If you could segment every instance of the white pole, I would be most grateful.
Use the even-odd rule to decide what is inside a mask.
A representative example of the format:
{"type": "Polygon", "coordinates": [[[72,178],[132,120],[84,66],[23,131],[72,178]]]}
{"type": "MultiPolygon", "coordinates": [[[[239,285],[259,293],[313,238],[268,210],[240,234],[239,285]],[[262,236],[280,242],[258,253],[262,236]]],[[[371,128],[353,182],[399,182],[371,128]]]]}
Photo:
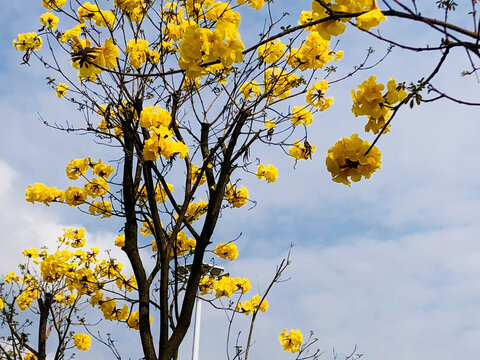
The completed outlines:
{"type": "Polygon", "coordinates": [[[199,351],[200,339],[200,335],[201,313],[201,302],[198,296],[197,295],[196,302],[195,324],[194,331],[194,339],[192,351],[192,360],[198,360],[199,351]]]}

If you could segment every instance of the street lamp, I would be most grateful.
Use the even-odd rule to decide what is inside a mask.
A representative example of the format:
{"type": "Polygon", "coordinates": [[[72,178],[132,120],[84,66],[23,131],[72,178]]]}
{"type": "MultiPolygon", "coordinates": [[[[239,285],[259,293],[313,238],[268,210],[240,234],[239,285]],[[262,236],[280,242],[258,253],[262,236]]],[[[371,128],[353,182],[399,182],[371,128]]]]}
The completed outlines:
{"type": "MultiPolygon", "coordinates": [[[[197,289],[197,294],[195,304],[194,332],[194,339],[192,349],[192,360],[198,360],[200,340],[201,311],[201,303],[199,295],[199,291],[197,289]]],[[[202,276],[208,274],[212,277],[217,279],[223,276],[228,276],[229,274],[224,272],[224,268],[222,267],[212,265],[203,263],[202,266],[202,276]]],[[[181,266],[177,268],[178,277],[185,280],[187,279],[192,267],[192,263],[187,265],[181,266]]]]}

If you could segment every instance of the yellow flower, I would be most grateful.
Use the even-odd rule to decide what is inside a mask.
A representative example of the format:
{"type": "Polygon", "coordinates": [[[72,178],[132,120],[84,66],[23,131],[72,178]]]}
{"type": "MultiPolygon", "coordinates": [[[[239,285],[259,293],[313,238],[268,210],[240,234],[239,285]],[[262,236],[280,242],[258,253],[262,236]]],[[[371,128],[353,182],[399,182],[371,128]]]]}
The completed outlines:
{"type": "Polygon", "coordinates": [[[128,43],[125,52],[129,55],[129,59],[130,65],[139,70],[147,60],[147,56],[149,55],[149,44],[146,40],[140,39],[131,39],[128,43]]]}
{"type": "Polygon", "coordinates": [[[37,360],[37,357],[31,352],[27,353],[24,356],[24,360],[37,360]]]}
{"type": "Polygon", "coordinates": [[[64,6],[66,2],[66,0],[42,0],[42,6],[48,9],[56,9],[64,6]]]}
{"type": "Polygon", "coordinates": [[[16,39],[12,41],[15,48],[16,49],[22,51],[33,51],[38,50],[41,48],[42,44],[42,40],[40,36],[39,36],[34,32],[31,33],[26,33],[18,34],[16,39]]]}
{"type": "Polygon", "coordinates": [[[376,77],[372,75],[360,85],[357,86],[358,91],[352,90],[352,98],[354,103],[352,107],[352,112],[357,116],[364,115],[371,116],[378,119],[380,117],[389,111],[389,107],[380,105],[384,103],[384,98],[381,92],[386,87],[382,84],[377,84],[376,77]]]}
{"type": "Polygon", "coordinates": [[[26,192],[26,200],[33,203],[36,202],[42,202],[49,207],[49,202],[55,201],[63,201],[64,197],[64,193],[62,191],[58,190],[54,187],[48,187],[41,183],[36,183],[33,185],[28,185],[26,192]]]}
{"type": "Polygon", "coordinates": [[[260,297],[259,295],[255,295],[250,301],[252,305],[254,308],[258,308],[260,311],[265,312],[268,308],[268,303],[264,298],[260,304],[260,297]]]}
{"type": "Polygon", "coordinates": [[[66,174],[69,179],[74,180],[78,179],[80,176],[85,175],[89,167],[90,158],[86,158],[84,159],[72,159],[69,163],[66,168],[66,174]]]}
{"type": "Polygon", "coordinates": [[[84,188],[87,192],[87,194],[93,198],[95,198],[99,196],[103,196],[108,193],[106,192],[109,190],[109,186],[104,178],[100,177],[92,179],[85,184],[84,188]]]}
{"type": "Polygon", "coordinates": [[[299,79],[298,75],[294,74],[290,74],[278,68],[268,68],[265,72],[264,93],[268,95],[270,101],[273,101],[273,98],[278,98],[283,99],[289,96],[292,89],[297,87],[299,84],[299,79]]]}
{"type": "Polygon", "coordinates": [[[207,212],[208,203],[202,200],[201,200],[197,203],[190,203],[187,208],[186,213],[187,217],[187,221],[192,222],[190,221],[198,220],[200,216],[207,212]]]}
{"type": "Polygon", "coordinates": [[[102,48],[100,48],[100,53],[96,64],[107,69],[113,69],[117,67],[117,59],[120,53],[119,49],[115,45],[112,38],[108,38],[110,39],[106,39],[102,48]]]}
{"type": "Polygon", "coordinates": [[[157,105],[158,106],[151,106],[145,107],[142,111],[140,115],[139,123],[141,127],[147,128],[149,129],[153,127],[158,127],[162,126],[167,128],[170,127],[172,120],[171,114],[167,111],[161,108],[157,105]]]}
{"type": "Polygon", "coordinates": [[[301,330],[290,330],[287,335],[287,329],[286,330],[285,328],[279,336],[279,340],[282,346],[284,351],[288,351],[292,353],[294,353],[298,352],[303,341],[303,337],[300,331],[301,330]]]}
{"type": "Polygon", "coordinates": [[[225,193],[225,198],[233,207],[237,208],[241,207],[247,203],[248,199],[248,190],[243,186],[242,185],[240,189],[238,189],[233,185],[229,185],[226,190],[225,193]]]}
{"type": "Polygon", "coordinates": [[[231,297],[237,289],[236,282],[236,280],[225,276],[219,280],[214,283],[215,294],[216,298],[223,297],[231,297]]]}
{"type": "Polygon", "coordinates": [[[125,235],[118,235],[115,239],[115,245],[119,247],[121,247],[125,246],[125,235]]]}
{"type": "Polygon", "coordinates": [[[235,260],[239,255],[238,250],[235,244],[233,243],[219,243],[214,250],[215,255],[216,255],[221,258],[230,260],[231,261],[235,260]]]}
{"type": "Polygon", "coordinates": [[[199,284],[199,289],[200,295],[204,295],[212,293],[215,288],[215,285],[217,281],[213,278],[207,276],[203,276],[199,284]]]}
{"type": "Polygon", "coordinates": [[[112,213],[112,205],[110,202],[106,201],[94,201],[90,204],[89,208],[89,212],[93,215],[102,215],[102,218],[107,218],[111,217],[112,213]]]}
{"type": "Polygon", "coordinates": [[[115,20],[115,15],[110,11],[101,11],[98,6],[99,5],[94,5],[88,2],[86,2],[80,6],[77,11],[79,20],[83,23],[87,20],[94,20],[97,26],[102,26],[112,28],[115,20]]]}
{"type": "MultiPolygon", "coordinates": [[[[191,238],[188,238],[184,232],[179,232],[177,236],[176,240],[174,240],[174,249],[171,250],[170,256],[173,257],[176,253],[176,256],[182,256],[186,254],[188,252],[192,252],[194,249],[196,245],[196,240],[191,238]]],[[[169,233],[170,237],[171,233],[169,233]]]]}
{"type": "Polygon", "coordinates": [[[53,14],[49,12],[48,12],[41,15],[40,20],[41,24],[46,28],[50,30],[52,30],[56,29],[58,24],[59,18],[57,17],[53,14]]]}
{"type": "Polygon", "coordinates": [[[261,92],[258,83],[255,81],[245,82],[240,88],[240,91],[242,94],[246,99],[255,98],[259,96],[261,92]]]}
{"type": "Polygon", "coordinates": [[[315,149],[315,145],[310,145],[306,140],[303,144],[298,140],[296,140],[294,144],[289,150],[289,154],[297,160],[306,160],[312,157],[313,152],[314,154],[315,149]]]}
{"type": "Polygon", "coordinates": [[[267,130],[271,130],[272,129],[276,126],[276,122],[273,120],[265,120],[264,125],[267,130]]]}
{"type": "Polygon", "coordinates": [[[69,187],[65,192],[65,200],[69,205],[74,207],[78,205],[82,204],[86,201],[87,197],[87,193],[84,189],[73,187],[69,187]]]}
{"type": "Polygon", "coordinates": [[[365,154],[370,147],[369,143],[359,138],[357,134],[353,134],[350,138],[343,138],[336,143],[333,147],[328,150],[328,155],[326,159],[327,170],[331,173],[333,181],[350,186],[350,180],[355,182],[360,181],[363,177],[367,179],[378,169],[381,168],[381,153],[379,149],[374,146],[367,155],[365,154]]]}
{"type": "Polygon", "coordinates": [[[285,49],[286,45],[282,44],[279,39],[269,42],[264,45],[259,46],[257,52],[258,58],[264,62],[270,64],[275,62],[279,60],[284,54],[285,49]]]}
{"type": "Polygon", "coordinates": [[[66,96],[66,90],[70,89],[69,88],[69,86],[63,83],[59,83],[57,86],[55,91],[59,99],[66,96]]]}
{"type": "Polygon", "coordinates": [[[114,169],[113,167],[109,165],[103,164],[101,160],[98,161],[98,162],[93,165],[93,169],[92,169],[95,174],[103,178],[107,178],[113,173],[114,169]]]}
{"type": "MultiPolygon", "coordinates": [[[[139,312],[137,311],[131,313],[127,320],[127,325],[131,328],[136,329],[134,330],[139,330],[140,325],[139,324],[139,312]]],[[[150,315],[149,321],[150,319],[150,322],[151,324],[153,319],[150,315]]]]}
{"type": "Polygon", "coordinates": [[[329,49],[330,41],[325,39],[317,32],[312,32],[307,37],[305,41],[299,49],[291,49],[291,50],[288,56],[287,62],[293,69],[297,68],[303,71],[309,69],[318,69],[324,67],[328,61],[333,60],[333,52],[329,49]]]}
{"type": "Polygon", "coordinates": [[[255,295],[250,301],[240,302],[239,301],[235,309],[238,312],[245,313],[243,314],[248,315],[251,313],[255,311],[260,311],[265,312],[268,308],[268,302],[264,299],[263,299],[260,305],[260,300],[261,300],[259,295],[255,295]]]}
{"type": "Polygon", "coordinates": [[[22,254],[23,256],[31,258],[36,259],[39,257],[39,251],[33,248],[29,248],[31,249],[27,249],[23,250],[22,254]]]}
{"type": "Polygon", "coordinates": [[[74,340],[74,344],[79,350],[86,351],[90,348],[91,344],[91,339],[89,335],[87,334],[77,333],[79,334],[75,334],[73,340],[74,340]]]}
{"type": "Polygon", "coordinates": [[[257,178],[261,180],[262,179],[266,179],[268,183],[275,182],[278,176],[278,171],[275,167],[274,165],[269,165],[259,164],[256,174],[257,178]]]}
{"type": "Polygon", "coordinates": [[[196,166],[192,164],[191,166],[192,180],[192,184],[195,184],[198,180],[198,186],[200,186],[204,184],[207,180],[205,172],[204,171],[200,179],[199,178],[199,177],[201,173],[201,169],[196,166]]]}
{"type": "Polygon", "coordinates": [[[2,298],[0,298],[0,310],[4,309],[4,302],[2,298]]]}
{"type": "Polygon", "coordinates": [[[85,28],[87,26],[86,25],[82,23],[77,25],[73,28],[64,32],[61,37],[60,40],[61,43],[64,43],[76,37],[80,36],[80,35],[85,28]]]}
{"type": "Polygon", "coordinates": [[[259,10],[264,6],[265,2],[265,0],[237,0],[237,4],[239,5],[243,5],[246,1],[249,3],[249,7],[254,9],[259,10]]]}
{"type": "Polygon", "coordinates": [[[14,272],[13,271],[6,275],[4,279],[6,283],[16,282],[19,281],[19,277],[16,277],[14,272]]]}
{"type": "Polygon", "coordinates": [[[311,124],[313,120],[313,116],[311,112],[306,109],[305,107],[297,106],[292,109],[292,114],[291,121],[294,126],[297,126],[301,124],[307,125],[311,124]]]}
{"type": "Polygon", "coordinates": [[[377,27],[380,23],[382,20],[386,20],[387,19],[385,15],[377,8],[374,9],[361,15],[356,18],[356,26],[362,30],[366,30],[366,31],[373,27],[377,27]]]}
{"type": "Polygon", "coordinates": [[[251,286],[249,279],[245,278],[237,278],[236,281],[236,285],[238,289],[240,289],[242,294],[244,294],[248,292],[250,290],[251,286]]]}
{"type": "Polygon", "coordinates": [[[333,97],[325,98],[325,92],[329,87],[328,81],[323,80],[318,82],[310,88],[308,90],[306,96],[306,101],[309,105],[320,108],[320,111],[323,111],[329,108],[333,103],[333,97]]]}

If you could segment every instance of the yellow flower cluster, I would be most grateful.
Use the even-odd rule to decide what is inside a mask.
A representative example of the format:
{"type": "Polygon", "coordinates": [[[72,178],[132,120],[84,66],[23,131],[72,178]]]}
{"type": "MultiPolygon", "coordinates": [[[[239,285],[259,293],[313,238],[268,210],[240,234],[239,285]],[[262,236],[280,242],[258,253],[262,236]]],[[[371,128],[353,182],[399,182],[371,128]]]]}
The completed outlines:
{"type": "Polygon", "coordinates": [[[78,8],[77,12],[79,20],[83,23],[87,20],[93,20],[97,26],[107,27],[112,29],[115,21],[115,14],[111,11],[103,11],[99,9],[98,5],[92,4],[89,2],[85,2],[78,8]]]}
{"type": "MultiPolygon", "coordinates": [[[[218,18],[216,27],[213,31],[207,28],[201,27],[197,24],[188,25],[184,30],[183,37],[179,44],[179,48],[178,52],[180,56],[178,63],[180,67],[185,71],[187,76],[191,78],[196,78],[205,75],[209,72],[208,68],[202,65],[210,63],[220,62],[222,68],[230,68],[233,63],[238,63],[242,61],[244,45],[238,35],[239,18],[231,21],[229,14],[234,12],[231,9],[227,8],[214,17],[218,18]]],[[[207,14],[216,15],[211,9],[207,14]]],[[[229,6],[227,3],[223,5],[229,6]]]]}
{"type": "Polygon", "coordinates": [[[38,202],[42,202],[49,207],[49,203],[55,201],[64,201],[65,196],[63,192],[55,187],[48,187],[41,183],[36,183],[33,185],[28,185],[26,192],[26,201],[33,203],[38,202]]]}
{"type": "Polygon", "coordinates": [[[300,331],[301,330],[290,330],[287,334],[287,329],[284,329],[280,335],[279,334],[279,339],[280,343],[282,346],[284,351],[288,351],[292,353],[294,353],[298,352],[303,341],[303,337],[300,331]]]}
{"type": "MultiPolygon", "coordinates": [[[[365,127],[365,131],[372,131],[375,135],[384,127],[391,115],[391,110],[395,104],[404,100],[407,96],[405,90],[398,85],[393,77],[387,84],[387,91],[384,95],[382,92],[386,87],[382,84],[376,82],[376,77],[373,75],[361,84],[357,86],[357,91],[352,90],[352,94],[353,102],[352,111],[356,117],[364,115],[368,116],[369,120],[365,127]]],[[[388,127],[385,132],[389,131],[388,127]]]]}
{"type": "Polygon", "coordinates": [[[128,43],[125,50],[129,57],[129,61],[130,65],[139,70],[147,60],[150,54],[149,44],[146,40],[140,39],[131,39],[128,43]]]}
{"type": "Polygon", "coordinates": [[[219,243],[214,250],[215,255],[223,259],[227,259],[231,261],[235,260],[239,255],[238,250],[235,244],[233,243],[219,243]]]}
{"type": "MultiPolygon", "coordinates": [[[[92,247],[88,251],[83,249],[86,243],[85,236],[85,229],[64,229],[63,235],[58,238],[59,245],[55,253],[49,254],[45,248],[40,251],[32,248],[23,250],[23,255],[34,261],[24,266],[38,265],[40,277],[38,278],[31,274],[37,274],[36,270],[28,270],[22,279],[21,291],[16,300],[17,305],[22,311],[32,306],[35,300],[43,297],[47,294],[52,295],[55,302],[61,306],[74,306],[81,296],[86,295],[90,297],[90,303],[93,307],[98,306],[107,320],[126,321],[130,315],[128,305],[117,306],[117,301],[108,297],[104,299],[104,295],[101,291],[107,282],[115,282],[119,290],[133,291],[137,286],[135,277],[132,275],[128,278],[121,273],[122,264],[113,259],[101,260],[97,258],[99,250],[92,247]]],[[[79,336],[73,343],[81,350],[87,350],[89,346],[89,339],[79,336]]],[[[5,282],[20,281],[13,271],[5,277],[5,282]]]]}
{"type": "Polygon", "coordinates": [[[288,56],[287,63],[293,68],[297,68],[303,71],[309,69],[318,69],[324,67],[326,63],[334,59],[335,53],[329,49],[330,42],[324,39],[321,35],[316,32],[313,32],[308,35],[305,41],[299,49],[292,48],[288,56]]]}
{"type": "Polygon", "coordinates": [[[40,18],[40,22],[46,29],[50,30],[52,30],[56,29],[58,24],[59,18],[53,14],[49,12],[42,14],[40,18]]]}
{"type": "MultiPolygon", "coordinates": [[[[387,19],[378,8],[375,0],[335,0],[334,2],[328,1],[331,10],[349,13],[364,13],[356,17],[356,25],[363,30],[368,30],[379,25],[381,21],[387,19]]],[[[350,18],[345,18],[341,20],[334,20],[324,21],[313,26],[308,27],[308,31],[314,31],[321,35],[325,40],[330,40],[332,36],[337,36],[341,34],[345,31],[346,27],[345,23],[351,20],[350,18]]],[[[330,16],[328,10],[317,1],[312,1],[312,11],[302,11],[299,21],[299,25],[305,25],[311,22],[319,20],[330,16]]]]}
{"type": "Polygon", "coordinates": [[[318,82],[308,89],[306,95],[306,101],[310,106],[318,107],[321,112],[329,108],[333,103],[333,97],[325,97],[325,92],[329,87],[328,81],[323,80],[318,82]]]}
{"type": "Polygon", "coordinates": [[[55,90],[56,94],[59,97],[57,98],[62,98],[66,96],[66,92],[69,88],[69,86],[63,83],[58,83],[55,90]]]}
{"type": "Polygon", "coordinates": [[[356,18],[356,23],[357,27],[363,30],[368,30],[373,27],[377,27],[381,22],[382,20],[386,20],[387,19],[385,15],[377,8],[374,9],[366,13],[361,15],[356,18]]]}
{"type": "Polygon", "coordinates": [[[37,356],[36,356],[31,352],[27,353],[24,356],[24,360],[37,360],[37,356]]]}
{"type": "Polygon", "coordinates": [[[359,138],[357,134],[353,134],[350,138],[343,138],[336,143],[333,147],[328,150],[328,155],[326,159],[327,170],[331,173],[333,181],[347,185],[351,184],[349,180],[356,182],[360,181],[362,177],[368,179],[377,169],[381,168],[381,152],[377,147],[373,147],[367,155],[366,153],[370,147],[369,143],[359,138]]]}
{"type": "Polygon", "coordinates": [[[106,195],[108,191],[109,187],[106,180],[102,177],[97,177],[99,178],[94,178],[90,181],[87,181],[84,188],[89,196],[93,198],[106,195]]]}
{"type": "Polygon", "coordinates": [[[115,244],[115,246],[121,247],[125,246],[125,235],[120,235],[116,236],[114,244],[115,244]]]}
{"type": "Polygon", "coordinates": [[[191,167],[192,179],[192,183],[194,184],[198,182],[198,186],[200,186],[204,184],[207,180],[205,172],[204,171],[200,179],[199,177],[201,173],[201,169],[192,164],[191,167]]]}
{"type": "Polygon", "coordinates": [[[245,313],[243,314],[248,315],[253,312],[257,312],[260,311],[265,312],[268,308],[268,302],[264,299],[263,299],[260,304],[260,300],[261,300],[259,295],[255,295],[250,301],[238,302],[235,309],[238,312],[245,313]]]}
{"type": "Polygon", "coordinates": [[[224,297],[231,297],[239,289],[243,295],[244,294],[249,291],[251,286],[249,280],[246,278],[231,278],[226,276],[222,277],[218,280],[212,277],[204,276],[201,280],[199,286],[200,295],[213,294],[211,293],[215,292],[215,298],[224,297]]]}
{"type": "Polygon", "coordinates": [[[258,57],[262,62],[270,64],[276,62],[283,57],[287,45],[282,44],[280,40],[276,39],[258,47],[257,52],[258,57]]]}
{"type": "Polygon", "coordinates": [[[13,41],[13,45],[17,50],[26,52],[38,50],[40,49],[42,45],[42,41],[41,37],[36,34],[35,32],[30,32],[32,33],[26,33],[18,34],[16,39],[14,40],[13,41]]]}
{"type": "MultiPolygon", "coordinates": [[[[94,81],[97,79],[97,75],[101,73],[106,69],[114,69],[117,65],[117,59],[120,53],[112,38],[106,39],[104,43],[103,47],[92,47],[90,39],[80,39],[77,34],[73,34],[69,37],[71,41],[71,48],[72,66],[79,71],[78,75],[80,80],[88,79],[90,81],[94,81]]],[[[61,37],[61,42],[64,38],[65,34],[61,37]]],[[[77,29],[82,24],[76,26],[77,29]]],[[[64,40],[68,42],[68,37],[64,40]]]]}
{"type": "MultiPolygon", "coordinates": [[[[137,311],[131,313],[127,320],[127,325],[131,328],[136,329],[134,330],[139,330],[140,326],[139,316],[139,312],[137,311]]],[[[153,319],[150,315],[149,321],[150,319],[150,324],[151,324],[153,319]]]]}
{"type": "Polygon", "coordinates": [[[143,19],[147,12],[147,5],[145,0],[114,0],[114,6],[119,9],[133,22],[138,22],[143,19]]]}
{"type": "MultiPolygon", "coordinates": [[[[175,255],[174,251],[176,252],[176,256],[182,256],[186,254],[188,252],[192,252],[195,248],[196,244],[196,240],[192,238],[187,237],[185,233],[183,232],[179,232],[175,241],[174,240],[173,248],[171,251],[170,256],[172,257],[175,255]]],[[[170,233],[169,236],[171,235],[170,233]]]]}
{"type": "Polygon", "coordinates": [[[245,98],[247,99],[254,98],[259,96],[261,92],[259,85],[256,81],[250,81],[242,84],[241,88],[240,86],[240,91],[245,98]]]}
{"type": "Polygon", "coordinates": [[[86,25],[82,23],[75,25],[71,30],[66,30],[62,35],[59,42],[64,43],[74,39],[73,38],[80,36],[81,33],[86,29],[86,25]]]}
{"type": "Polygon", "coordinates": [[[310,125],[313,121],[313,116],[311,112],[306,109],[306,107],[298,106],[297,106],[292,109],[292,114],[291,121],[294,126],[297,126],[301,124],[308,125],[310,125]]]}
{"type": "Polygon", "coordinates": [[[300,140],[296,140],[294,144],[289,150],[289,155],[293,157],[297,160],[306,160],[312,157],[312,155],[315,151],[316,148],[315,145],[311,145],[307,142],[301,143],[300,140]]]}
{"type": "Polygon", "coordinates": [[[62,7],[66,4],[66,0],[42,0],[42,6],[48,9],[57,9],[62,7]]]}
{"type": "Polygon", "coordinates": [[[264,125],[267,130],[271,130],[271,129],[275,128],[276,124],[277,123],[273,120],[266,120],[265,122],[264,120],[264,125]]]}
{"type": "Polygon", "coordinates": [[[17,282],[19,281],[19,277],[14,274],[16,273],[12,271],[4,277],[4,280],[6,283],[17,282]]]}
{"type": "Polygon", "coordinates": [[[188,146],[182,142],[172,138],[173,132],[170,127],[172,119],[170,113],[157,106],[155,107],[151,106],[143,109],[140,115],[140,126],[149,129],[149,138],[144,141],[143,156],[146,161],[156,161],[161,154],[166,160],[176,155],[183,159],[188,155],[188,146]]]}
{"type": "MultiPolygon", "coordinates": [[[[63,236],[58,238],[59,242],[64,244],[69,245],[74,248],[80,248],[84,246],[85,246],[86,242],[85,235],[85,229],[83,228],[76,229],[71,228],[67,229],[62,229],[65,231],[64,232],[63,236]]],[[[29,249],[30,252],[36,249],[29,249]]],[[[37,256],[33,256],[34,258],[38,258],[38,254],[37,256]]]]}
{"type": "Polygon", "coordinates": [[[77,333],[79,334],[75,334],[73,339],[74,341],[74,346],[78,348],[79,350],[86,351],[90,348],[91,344],[91,339],[89,335],[87,334],[77,333]]]}
{"type": "Polygon", "coordinates": [[[112,208],[112,204],[110,202],[104,201],[92,201],[89,207],[89,210],[90,214],[95,215],[101,215],[103,219],[104,218],[108,218],[111,217],[112,208]]]}
{"type": "Polygon", "coordinates": [[[18,296],[16,300],[17,306],[23,311],[32,306],[35,299],[36,300],[39,296],[38,285],[35,281],[27,280],[25,289],[18,296]]]}
{"type": "Polygon", "coordinates": [[[102,198],[108,193],[109,185],[105,179],[113,173],[113,167],[103,164],[101,160],[97,162],[92,162],[90,158],[72,159],[66,168],[66,174],[69,179],[76,180],[82,177],[86,177],[87,171],[92,168],[93,173],[99,177],[87,180],[83,188],[71,186],[64,192],[53,187],[48,187],[43,184],[37,183],[33,185],[29,185],[26,191],[26,200],[33,203],[38,202],[42,202],[48,206],[52,201],[64,202],[74,207],[86,203],[89,196],[93,199],[98,197],[102,197],[101,201],[91,201],[89,211],[92,215],[102,215],[103,218],[111,216],[112,204],[102,198]]]}
{"type": "Polygon", "coordinates": [[[229,185],[226,190],[225,193],[225,198],[233,207],[238,208],[239,208],[243,206],[247,203],[248,199],[248,190],[243,186],[242,185],[240,189],[238,189],[233,185],[229,185]]]}
{"type": "Polygon", "coordinates": [[[166,128],[170,127],[172,120],[170,113],[166,110],[162,109],[158,106],[148,106],[150,107],[145,107],[142,111],[140,115],[139,123],[141,127],[149,129],[163,126],[166,128]]]}
{"type": "Polygon", "coordinates": [[[272,165],[259,164],[258,168],[257,169],[256,175],[258,179],[266,179],[268,183],[275,182],[278,176],[278,170],[274,167],[276,166],[272,165]]]}
{"type": "Polygon", "coordinates": [[[199,220],[199,217],[207,212],[208,204],[208,203],[202,200],[201,200],[197,203],[190,203],[187,208],[186,213],[186,218],[188,222],[199,220]]]}
{"type": "Polygon", "coordinates": [[[264,6],[265,2],[265,0],[237,0],[237,4],[240,5],[242,5],[246,3],[247,2],[249,3],[249,7],[254,9],[259,10],[264,6]]]}
{"type": "Polygon", "coordinates": [[[288,73],[278,68],[268,68],[265,72],[264,93],[269,96],[269,101],[273,101],[275,97],[281,99],[287,98],[290,94],[291,90],[295,88],[299,85],[299,79],[298,75],[292,73],[288,73]]]}
{"type": "Polygon", "coordinates": [[[229,4],[224,2],[189,0],[185,4],[185,8],[190,19],[182,19],[184,11],[176,10],[176,4],[165,11],[164,19],[168,20],[165,30],[165,35],[175,41],[181,40],[178,46],[178,53],[180,54],[179,65],[186,73],[189,78],[196,78],[210,73],[218,75],[218,81],[223,81],[225,76],[229,73],[233,63],[241,62],[243,57],[242,52],[244,46],[239,36],[238,27],[240,23],[240,14],[233,11],[229,4]],[[209,21],[204,26],[200,26],[197,22],[202,19],[209,21]]]}

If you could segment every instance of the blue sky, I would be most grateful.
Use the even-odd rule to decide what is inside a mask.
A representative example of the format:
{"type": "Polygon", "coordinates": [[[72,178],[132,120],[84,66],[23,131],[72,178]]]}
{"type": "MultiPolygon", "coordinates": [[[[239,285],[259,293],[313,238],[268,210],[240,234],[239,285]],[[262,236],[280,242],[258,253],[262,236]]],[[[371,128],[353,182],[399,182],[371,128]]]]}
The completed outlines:
{"type": "MultiPolygon", "coordinates": [[[[349,352],[355,344],[368,360],[387,358],[391,360],[471,358],[477,352],[480,339],[480,221],[480,168],[478,144],[480,129],[478,110],[444,101],[401,110],[393,124],[391,132],[381,139],[382,168],[369,180],[354,184],[349,188],[331,181],[324,164],[327,149],[340,138],[362,130],[364,119],[353,117],[349,91],[373,73],[384,83],[393,75],[398,81],[415,81],[426,74],[439,55],[408,53],[395,49],[385,62],[370,72],[364,72],[332,87],[329,93],[336,98],[334,108],[316,116],[308,137],[318,146],[313,160],[295,165],[283,153],[269,148],[262,151],[261,160],[279,167],[279,180],[272,185],[247,177],[243,180],[258,205],[252,209],[224,213],[214,241],[222,242],[243,235],[238,242],[241,257],[233,263],[223,263],[232,275],[249,277],[254,288],[263,289],[292,242],[292,263],[285,274],[290,280],[275,287],[269,299],[270,309],[257,320],[252,358],[292,359],[281,351],[277,338],[283,328],[300,329],[306,335],[311,329],[319,339],[318,346],[327,353],[322,357],[329,360],[333,346],[340,354],[349,352]]],[[[41,5],[17,1],[4,4],[1,19],[0,107],[2,111],[2,131],[0,138],[0,223],[3,248],[0,273],[9,272],[21,259],[21,249],[33,246],[52,245],[64,226],[86,225],[92,245],[109,248],[121,224],[96,220],[67,207],[34,205],[24,202],[24,190],[29,183],[42,182],[60,187],[65,185],[64,167],[70,159],[92,155],[96,157],[106,149],[95,145],[89,137],[62,133],[45,127],[38,116],[50,122],[79,118],[80,114],[67,103],[58,99],[44,80],[49,73],[33,61],[31,66],[20,65],[21,54],[13,50],[12,41],[17,33],[36,30],[39,15],[44,12],[41,5]]],[[[478,101],[478,84],[474,77],[460,78],[460,72],[468,67],[467,56],[460,52],[454,54],[435,84],[459,97],[478,101]]],[[[204,304],[200,358],[224,359],[224,343],[225,315],[204,304]]],[[[380,56],[386,47],[361,34],[347,32],[338,47],[347,51],[338,71],[345,72],[359,61],[371,44],[380,56]]],[[[382,31],[418,43],[433,42],[430,33],[390,18],[382,27],[382,31]]],[[[245,317],[237,328],[246,332],[245,317]]],[[[189,357],[186,343],[181,359],[189,357]]]]}

